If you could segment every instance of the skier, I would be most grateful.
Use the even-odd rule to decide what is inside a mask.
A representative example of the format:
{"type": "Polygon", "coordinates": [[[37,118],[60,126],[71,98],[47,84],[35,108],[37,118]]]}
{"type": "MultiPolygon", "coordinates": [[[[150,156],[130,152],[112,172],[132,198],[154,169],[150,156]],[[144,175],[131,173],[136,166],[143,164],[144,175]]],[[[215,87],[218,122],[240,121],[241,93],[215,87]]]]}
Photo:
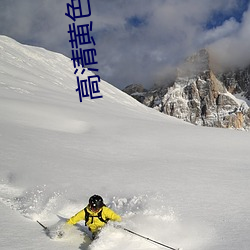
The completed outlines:
{"type": "Polygon", "coordinates": [[[92,233],[92,238],[94,239],[97,235],[102,227],[104,227],[106,223],[110,220],[119,222],[121,221],[121,217],[109,208],[105,206],[105,205],[101,196],[97,195],[94,195],[89,198],[89,203],[86,207],[70,218],[67,222],[67,224],[71,225],[75,224],[81,220],[85,220],[85,224],[89,229],[92,233]]]}

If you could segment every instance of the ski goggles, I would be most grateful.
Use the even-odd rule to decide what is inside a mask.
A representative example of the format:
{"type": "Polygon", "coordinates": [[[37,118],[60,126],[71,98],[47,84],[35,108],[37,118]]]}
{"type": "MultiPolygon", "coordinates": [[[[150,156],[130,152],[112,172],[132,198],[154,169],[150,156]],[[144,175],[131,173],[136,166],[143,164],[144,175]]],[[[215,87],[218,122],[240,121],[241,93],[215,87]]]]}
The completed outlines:
{"type": "Polygon", "coordinates": [[[96,206],[90,205],[89,207],[91,211],[96,212],[100,210],[102,208],[100,208],[96,206]]]}

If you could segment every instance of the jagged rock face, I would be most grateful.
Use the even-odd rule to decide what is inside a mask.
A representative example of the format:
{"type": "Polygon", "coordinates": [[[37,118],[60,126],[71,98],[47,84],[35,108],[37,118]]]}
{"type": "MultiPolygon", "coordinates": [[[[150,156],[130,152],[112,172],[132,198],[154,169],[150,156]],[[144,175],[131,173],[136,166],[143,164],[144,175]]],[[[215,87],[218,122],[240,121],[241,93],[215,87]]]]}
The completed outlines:
{"type": "Polygon", "coordinates": [[[211,71],[211,76],[205,80],[199,77],[190,79],[184,78],[177,80],[164,97],[161,104],[162,106],[163,112],[169,115],[177,117],[194,124],[215,127],[238,128],[246,128],[249,126],[248,113],[249,109],[245,102],[239,103],[236,98],[227,91],[220,82],[213,79],[211,71]]]}
{"type": "Polygon", "coordinates": [[[138,84],[133,84],[129,85],[123,89],[124,92],[134,97],[137,101],[142,102],[144,101],[145,97],[144,97],[147,91],[143,86],[144,85],[138,84]]]}
{"type": "MultiPolygon", "coordinates": [[[[164,113],[177,117],[179,117],[186,121],[199,125],[217,127],[236,128],[238,129],[250,127],[249,118],[249,108],[246,103],[235,98],[226,88],[232,88],[232,85],[221,83],[211,69],[209,63],[209,53],[205,50],[201,50],[200,52],[189,58],[187,60],[184,64],[184,71],[182,68],[178,71],[181,73],[177,78],[173,86],[169,89],[168,93],[164,96],[162,104],[164,113]]],[[[243,85],[249,84],[248,78],[249,74],[243,73],[240,74],[245,76],[244,80],[238,76],[237,80],[243,85]]]]}
{"type": "Polygon", "coordinates": [[[136,93],[136,92],[141,93],[146,92],[144,91],[148,91],[142,86],[144,85],[138,84],[133,84],[129,85],[126,87],[125,88],[123,91],[128,94],[130,95],[136,93]]]}
{"type": "Polygon", "coordinates": [[[236,94],[237,93],[242,93],[249,101],[250,99],[250,66],[249,66],[244,69],[241,69],[233,70],[220,74],[218,74],[218,79],[224,83],[230,93],[236,94]]]}
{"type": "Polygon", "coordinates": [[[211,69],[209,63],[209,54],[207,50],[202,50],[186,60],[182,66],[178,70],[177,78],[171,87],[154,88],[141,94],[140,101],[146,105],[169,115],[179,118],[197,125],[216,127],[244,129],[250,128],[250,110],[247,104],[243,101],[236,98],[232,93],[236,93],[243,92],[243,89],[248,88],[248,91],[244,91],[246,98],[249,94],[249,73],[250,67],[246,70],[221,74],[220,78],[215,75],[211,69]]]}
{"type": "MultiPolygon", "coordinates": [[[[168,91],[164,97],[162,103],[163,112],[170,115],[177,117],[194,124],[208,126],[217,127],[236,128],[240,129],[249,127],[249,108],[246,103],[236,99],[226,88],[232,88],[232,84],[225,84],[219,81],[211,69],[209,63],[209,53],[205,50],[201,50],[200,52],[189,58],[179,70],[179,74],[173,86],[168,91]]],[[[237,79],[243,84],[241,78],[237,79]]],[[[241,72],[242,75],[248,75],[241,72]]],[[[245,81],[247,83],[247,77],[245,81]]]]}

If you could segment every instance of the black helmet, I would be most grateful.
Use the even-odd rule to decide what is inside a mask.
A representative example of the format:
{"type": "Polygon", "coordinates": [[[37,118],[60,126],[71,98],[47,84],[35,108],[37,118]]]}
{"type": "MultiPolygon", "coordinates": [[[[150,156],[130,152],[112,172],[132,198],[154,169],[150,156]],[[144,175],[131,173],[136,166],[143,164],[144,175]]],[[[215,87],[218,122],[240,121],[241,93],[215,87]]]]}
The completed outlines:
{"type": "Polygon", "coordinates": [[[90,208],[94,210],[98,210],[104,206],[103,200],[101,196],[97,195],[92,195],[94,196],[91,196],[89,200],[89,204],[90,208]]]}

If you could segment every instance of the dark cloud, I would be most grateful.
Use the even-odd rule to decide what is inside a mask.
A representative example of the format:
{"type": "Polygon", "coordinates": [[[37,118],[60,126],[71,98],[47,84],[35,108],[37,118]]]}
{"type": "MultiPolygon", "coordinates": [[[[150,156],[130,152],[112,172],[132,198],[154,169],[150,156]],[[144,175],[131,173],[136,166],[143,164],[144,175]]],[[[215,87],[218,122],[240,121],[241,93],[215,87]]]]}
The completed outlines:
{"type": "Polygon", "coordinates": [[[67,28],[68,22],[67,18],[64,14],[66,9],[66,0],[45,0],[41,1],[35,0],[0,0],[0,33],[11,37],[18,40],[19,42],[45,47],[45,48],[57,51],[64,52],[65,47],[70,47],[66,45],[67,38],[67,28]]]}
{"type": "MultiPolygon", "coordinates": [[[[242,1],[234,0],[199,0],[176,0],[91,0],[91,16],[83,19],[79,19],[78,23],[84,24],[93,21],[93,33],[96,43],[97,59],[100,76],[117,87],[122,88],[131,83],[142,83],[147,87],[156,82],[165,81],[172,69],[176,65],[184,58],[201,48],[210,46],[215,54],[224,62],[232,60],[228,51],[234,51],[233,56],[245,61],[249,60],[249,42],[250,34],[249,29],[250,25],[249,11],[246,10],[246,4],[242,6],[242,1]],[[241,15],[244,10],[245,14],[241,15]],[[240,46],[239,50],[235,49],[240,46]]],[[[68,32],[68,25],[73,21],[65,16],[67,0],[0,0],[0,34],[5,34],[21,42],[43,47],[70,56],[71,50],[68,32]]]]}

